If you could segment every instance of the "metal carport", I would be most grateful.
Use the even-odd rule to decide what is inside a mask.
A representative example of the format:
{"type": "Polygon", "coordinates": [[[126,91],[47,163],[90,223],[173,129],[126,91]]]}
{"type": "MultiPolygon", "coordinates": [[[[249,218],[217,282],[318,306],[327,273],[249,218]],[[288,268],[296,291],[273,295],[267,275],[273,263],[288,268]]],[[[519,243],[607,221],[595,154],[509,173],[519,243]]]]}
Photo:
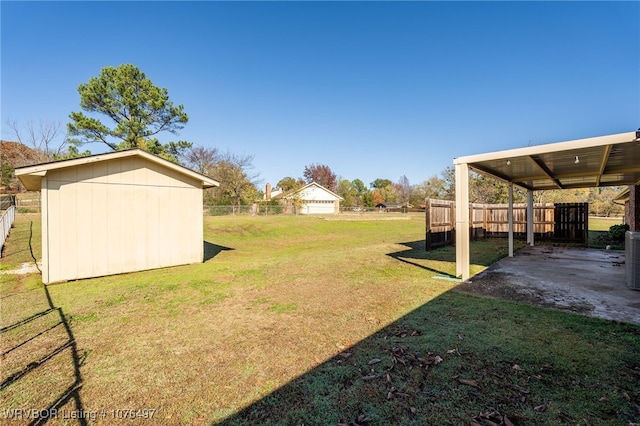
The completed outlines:
{"type": "Polygon", "coordinates": [[[638,131],[514,149],[455,158],[456,206],[456,273],[463,281],[469,279],[469,245],[470,241],[469,224],[469,170],[473,170],[505,182],[509,184],[509,256],[513,257],[513,187],[517,186],[527,192],[527,240],[530,245],[534,245],[533,232],[533,191],[540,190],[636,185],[640,184],[640,128],[638,131]]]}

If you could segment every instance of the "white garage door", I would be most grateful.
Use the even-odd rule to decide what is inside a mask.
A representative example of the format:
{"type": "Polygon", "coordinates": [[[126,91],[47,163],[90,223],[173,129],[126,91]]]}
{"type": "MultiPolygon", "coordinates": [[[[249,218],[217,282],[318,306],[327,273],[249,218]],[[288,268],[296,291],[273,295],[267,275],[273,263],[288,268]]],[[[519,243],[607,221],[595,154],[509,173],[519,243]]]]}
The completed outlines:
{"type": "Polygon", "coordinates": [[[312,201],[304,204],[302,209],[304,214],[334,214],[334,201],[312,201]]]}

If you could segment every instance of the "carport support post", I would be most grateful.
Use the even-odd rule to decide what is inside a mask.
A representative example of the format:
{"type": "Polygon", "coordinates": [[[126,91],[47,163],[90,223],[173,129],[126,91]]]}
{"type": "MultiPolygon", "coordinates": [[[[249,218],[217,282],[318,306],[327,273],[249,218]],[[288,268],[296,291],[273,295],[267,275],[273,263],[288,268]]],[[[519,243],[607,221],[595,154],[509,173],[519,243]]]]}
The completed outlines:
{"type": "Polygon", "coordinates": [[[527,242],[530,246],[534,246],[534,218],[533,195],[533,191],[529,190],[527,192],[527,242]]]}
{"type": "Polygon", "coordinates": [[[469,168],[467,163],[455,163],[456,203],[456,207],[455,211],[456,217],[456,231],[455,235],[456,241],[456,275],[460,277],[464,281],[468,279],[470,275],[470,253],[469,246],[470,242],[469,219],[469,168]]]}
{"type": "Polygon", "coordinates": [[[508,208],[508,225],[509,229],[508,233],[509,243],[509,257],[513,257],[514,240],[513,239],[513,224],[514,226],[513,219],[513,183],[509,183],[508,188],[508,197],[509,201],[508,208]]]}

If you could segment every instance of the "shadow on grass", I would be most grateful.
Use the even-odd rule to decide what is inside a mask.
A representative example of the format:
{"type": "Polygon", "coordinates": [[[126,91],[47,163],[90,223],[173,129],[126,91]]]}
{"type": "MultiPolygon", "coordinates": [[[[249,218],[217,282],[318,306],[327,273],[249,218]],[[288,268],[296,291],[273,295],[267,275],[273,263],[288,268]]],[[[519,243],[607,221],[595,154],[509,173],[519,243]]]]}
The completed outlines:
{"type": "MultiPolygon", "coordinates": [[[[65,351],[70,350],[72,368],[71,383],[59,392],[54,384],[52,389],[48,389],[46,385],[49,381],[47,375],[51,371],[47,371],[24,386],[29,387],[32,383],[37,384],[30,392],[37,394],[42,391],[46,396],[35,402],[37,406],[27,407],[23,405],[14,408],[13,413],[5,404],[4,408],[4,418],[16,418],[30,421],[29,426],[44,425],[50,420],[56,421],[65,416],[61,410],[69,403],[73,404],[72,409],[64,410],[82,425],[87,425],[89,418],[85,413],[80,393],[83,384],[83,380],[80,368],[83,362],[78,353],[76,340],[66,316],[61,307],[55,306],[47,285],[42,285],[46,302],[46,308],[0,329],[0,335],[5,343],[7,333],[17,333],[13,337],[17,342],[5,349],[4,344],[2,353],[3,369],[7,368],[7,356],[15,359],[8,368],[16,366],[16,370],[4,378],[0,386],[0,392],[6,392],[15,386],[19,386],[21,381],[29,379],[46,369],[50,363],[55,364],[51,368],[54,374],[62,373],[57,369],[58,356],[64,356],[65,351]]],[[[34,262],[36,262],[32,247],[33,229],[33,222],[30,223],[29,250],[34,262]]],[[[22,394],[18,400],[22,402],[22,394]]]]}
{"type": "Polygon", "coordinates": [[[214,244],[207,241],[203,241],[204,247],[204,256],[203,263],[213,258],[223,251],[233,250],[235,249],[231,248],[214,244]]]}
{"type": "MultiPolygon", "coordinates": [[[[19,334],[21,329],[40,319],[48,320],[42,325],[36,324],[36,332],[29,330],[24,333],[30,336],[4,350],[1,355],[2,359],[16,351],[21,355],[23,367],[7,376],[0,384],[0,391],[4,392],[12,386],[17,385],[20,381],[38,373],[39,369],[46,367],[48,362],[63,354],[66,350],[70,350],[73,368],[73,380],[71,384],[54,396],[45,407],[47,400],[37,401],[43,405],[36,407],[19,407],[19,409],[37,409],[37,413],[12,413],[19,418],[29,420],[29,425],[43,425],[49,421],[59,419],[63,407],[72,401],[74,407],[66,412],[69,413],[82,414],[84,410],[80,393],[83,381],[80,369],[83,360],[79,356],[75,338],[67,319],[61,307],[56,307],[51,297],[48,287],[43,286],[48,308],[13,323],[0,329],[0,335],[16,330],[19,334]],[[47,347],[46,343],[40,344],[39,339],[46,339],[58,340],[54,348],[35,357],[29,352],[29,345],[47,347]],[[55,336],[55,333],[61,326],[63,330],[59,336],[55,336]],[[58,318],[48,318],[51,314],[58,318]]],[[[80,416],[76,420],[79,425],[87,425],[87,418],[80,416]]]]}
{"type": "Polygon", "coordinates": [[[588,418],[591,424],[623,424],[640,420],[640,412],[633,409],[638,397],[635,369],[640,364],[640,355],[627,351],[622,360],[605,353],[613,343],[620,350],[626,343],[615,342],[621,338],[629,343],[640,337],[640,327],[540,309],[535,307],[449,291],[432,300],[265,396],[217,424],[224,425],[361,425],[500,424],[533,425],[576,423],[579,419],[588,418]],[[630,396],[585,403],[613,388],[620,394],[630,396]],[[607,341],[600,341],[602,336],[611,334],[607,341]],[[573,343],[567,347],[566,338],[573,343]]]}
{"type": "Polygon", "coordinates": [[[387,254],[389,256],[397,260],[420,268],[428,271],[433,272],[445,277],[456,278],[456,277],[446,272],[429,267],[411,260],[435,260],[451,262],[455,260],[455,252],[447,248],[431,251],[425,251],[425,240],[419,240],[415,241],[399,243],[408,247],[409,249],[387,254]]]}

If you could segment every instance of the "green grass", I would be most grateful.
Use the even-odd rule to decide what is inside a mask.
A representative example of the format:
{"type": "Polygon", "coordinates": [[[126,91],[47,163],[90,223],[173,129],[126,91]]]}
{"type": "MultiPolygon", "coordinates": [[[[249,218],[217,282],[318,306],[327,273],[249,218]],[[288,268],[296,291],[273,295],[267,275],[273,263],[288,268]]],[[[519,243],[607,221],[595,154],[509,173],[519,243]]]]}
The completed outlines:
{"type": "Polygon", "coordinates": [[[611,226],[620,224],[624,221],[619,217],[606,218],[598,217],[589,217],[589,231],[604,231],[608,232],[611,226]]]}
{"type": "Polygon", "coordinates": [[[620,250],[624,250],[624,241],[613,241],[610,236],[609,230],[611,226],[621,224],[622,222],[622,218],[601,218],[589,217],[589,247],[596,248],[604,248],[609,245],[611,249],[620,250]]]}
{"type": "MultiPolygon", "coordinates": [[[[423,217],[392,221],[329,221],[311,217],[219,217],[205,217],[205,239],[212,258],[199,264],[42,286],[38,275],[2,276],[0,301],[2,336],[2,380],[8,384],[1,392],[2,408],[45,407],[62,397],[65,410],[156,409],[152,424],[332,424],[343,423],[399,424],[479,424],[500,423],[497,412],[517,424],[626,424],[639,421],[640,327],[579,316],[455,292],[455,282],[433,278],[455,274],[455,251],[449,247],[425,253],[423,217]],[[76,382],[82,383],[74,398],[64,399],[65,392],[76,382]]],[[[20,214],[1,265],[19,265],[30,260],[28,238],[31,218],[20,214]]],[[[483,240],[471,244],[472,273],[478,272],[507,253],[506,240],[483,240]]],[[[39,245],[40,231],[36,216],[32,229],[39,245]]]]}

